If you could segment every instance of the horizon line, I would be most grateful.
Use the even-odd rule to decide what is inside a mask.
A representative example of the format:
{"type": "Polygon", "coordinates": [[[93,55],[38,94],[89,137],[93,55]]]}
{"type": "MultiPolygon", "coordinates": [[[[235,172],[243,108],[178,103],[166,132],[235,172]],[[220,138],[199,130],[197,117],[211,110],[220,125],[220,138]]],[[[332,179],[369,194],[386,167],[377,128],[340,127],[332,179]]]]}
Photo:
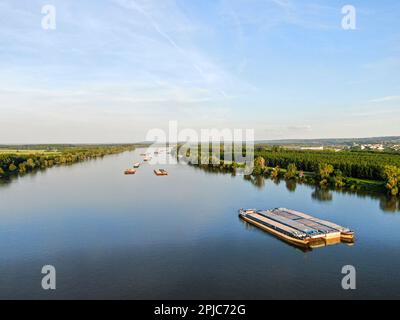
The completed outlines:
{"type": "MultiPolygon", "coordinates": [[[[169,143],[169,141],[162,142],[148,141],[140,141],[136,142],[75,142],[48,142],[26,143],[0,143],[0,147],[5,146],[17,146],[40,145],[120,145],[133,144],[131,145],[140,144],[160,144],[169,143]]],[[[396,139],[400,139],[400,135],[391,135],[387,136],[376,136],[358,137],[336,138],[335,137],[329,138],[297,138],[267,139],[259,139],[253,141],[256,143],[277,142],[281,142],[310,141],[319,141],[340,140],[344,141],[349,140],[375,139],[390,139],[388,138],[396,139]]],[[[176,143],[183,143],[186,141],[179,141],[176,143]]],[[[241,141],[246,141],[245,139],[241,141]]]]}

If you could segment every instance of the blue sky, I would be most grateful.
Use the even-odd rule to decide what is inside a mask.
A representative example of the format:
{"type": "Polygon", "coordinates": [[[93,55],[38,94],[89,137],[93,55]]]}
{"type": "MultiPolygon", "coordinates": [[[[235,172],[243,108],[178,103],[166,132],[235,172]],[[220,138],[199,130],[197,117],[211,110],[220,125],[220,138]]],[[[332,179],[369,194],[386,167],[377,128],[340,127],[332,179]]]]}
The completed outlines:
{"type": "Polygon", "coordinates": [[[395,0],[378,1],[234,0],[109,0],[105,1],[85,0],[80,1],[64,0],[1,0],[0,5],[0,143],[75,142],[126,142],[143,140],[150,128],[166,128],[169,120],[177,120],[180,128],[254,128],[256,139],[352,137],[400,135],[400,2],[395,0]],[[56,9],[56,30],[45,30],[41,27],[42,5],[53,4],[56,9]],[[356,8],[356,30],[343,30],[341,9],[348,3],[356,8]]]}

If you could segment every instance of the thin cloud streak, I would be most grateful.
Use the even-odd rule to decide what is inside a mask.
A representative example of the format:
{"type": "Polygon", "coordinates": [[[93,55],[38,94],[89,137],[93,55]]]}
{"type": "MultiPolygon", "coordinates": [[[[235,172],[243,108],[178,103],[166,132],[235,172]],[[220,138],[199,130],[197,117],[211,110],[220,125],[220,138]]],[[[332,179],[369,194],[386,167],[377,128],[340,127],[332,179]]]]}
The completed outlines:
{"type": "Polygon", "coordinates": [[[387,102],[396,101],[400,101],[400,96],[387,96],[385,97],[379,98],[370,100],[370,102],[375,102],[373,103],[380,102],[387,102]]]}

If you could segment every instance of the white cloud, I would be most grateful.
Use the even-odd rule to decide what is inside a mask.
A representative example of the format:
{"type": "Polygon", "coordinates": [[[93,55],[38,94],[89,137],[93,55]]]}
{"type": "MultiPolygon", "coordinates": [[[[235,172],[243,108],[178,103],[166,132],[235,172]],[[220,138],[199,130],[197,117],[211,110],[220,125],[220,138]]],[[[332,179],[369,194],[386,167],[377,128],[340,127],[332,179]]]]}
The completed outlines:
{"type": "Polygon", "coordinates": [[[395,95],[393,96],[387,96],[383,97],[370,100],[370,102],[376,103],[379,102],[385,102],[400,101],[400,96],[395,96],[395,95]]]}

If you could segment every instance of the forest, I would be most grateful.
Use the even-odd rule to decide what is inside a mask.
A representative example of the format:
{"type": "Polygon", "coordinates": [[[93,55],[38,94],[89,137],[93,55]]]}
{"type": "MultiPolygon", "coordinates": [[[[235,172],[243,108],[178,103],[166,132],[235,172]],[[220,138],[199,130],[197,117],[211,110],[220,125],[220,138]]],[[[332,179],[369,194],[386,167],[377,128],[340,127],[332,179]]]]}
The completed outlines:
{"type": "Polygon", "coordinates": [[[311,172],[316,172],[321,164],[329,164],[333,166],[335,170],[340,170],[344,176],[361,179],[378,180],[385,180],[385,166],[390,165],[395,166],[400,168],[400,154],[377,152],[359,151],[355,152],[351,151],[342,151],[338,152],[332,151],[315,151],[287,150],[279,148],[265,149],[255,149],[255,157],[260,156],[264,158],[267,166],[274,167],[278,166],[283,168],[287,168],[289,164],[294,163],[299,170],[311,172]]]}
{"type": "MultiPolygon", "coordinates": [[[[252,175],[263,175],[278,178],[292,179],[317,184],[322,187],[331,186],[337,188],[387,192],[392,195],[396,195],[400,194],[400,153],[390,152],[368,151],[358,151],[342,150],[338,151],[330,150],[323,151],[307,150],[297,150],[285,148],[281,146],[277,146],[267,147],[263,145],[256,145],[254,148],[254,169],[252,175]]],[[[242,164],[229,161],[225,161],[224,152],[224,148],[221,147],[218,167],[224,170],[232,171],[241,166],[242,164]]],[[[212,148],[209,148],[209,158],[215,160],[215,155],[212,148]]],[[[208,156],[205,155],[198,151],[200,157],[208,156]]],[[[246,153],[245,148],[241,152],[246,153]]]]}
{"type": "Polygon", "coordinates": [[[65,165],[100,157],[111,154],[114,154],[135,149],[133,145],[125,145],[111,144],[109,145],[45,145],[23,146],[9,146],[0,148],[0,178],[6,179],[12,176],[24,174],[35,170],[44,169],[59,165],[65,165]]]}

